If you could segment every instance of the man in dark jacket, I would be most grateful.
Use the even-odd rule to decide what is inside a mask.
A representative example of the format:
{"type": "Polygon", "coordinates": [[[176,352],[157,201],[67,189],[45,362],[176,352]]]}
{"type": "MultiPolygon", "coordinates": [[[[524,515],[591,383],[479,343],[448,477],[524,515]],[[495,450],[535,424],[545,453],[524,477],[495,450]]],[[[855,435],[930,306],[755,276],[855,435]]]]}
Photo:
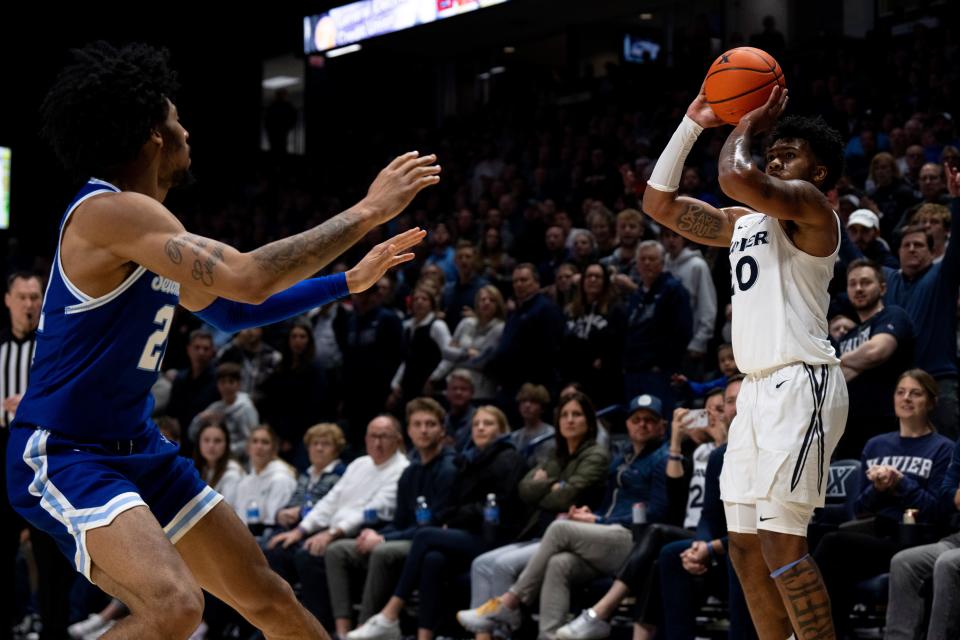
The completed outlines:
{"type": "Polygon", "coordinates": [[[456,280],[445,284],[443,294],[443,308],[445,312],[445,320],[451,332],[455,330],[463,316],[462,312],[464,307],[474,308],[475,298],[480,288],[490,283],[487,279],[477,273],[479,267],[477,251],[474,245],[466,240],[461,240],[457,245],[454,261],[458,276],[456,280]]]}
{"type": "Polygon", "coordinates": [[[671,375],[679,370],[692,335],[692,313],[687,292],[679,281],[664,271],[664,249],[657,241],[644,241],[638,246],[637,265],[641,278],[641,285],[631,297],[627,306],[628,322],[623,356],[625,396],[629,398],[645,393],[655,395],[662,399],[666,416],[672,413],[674,400],[670,383],[671,375]]]}
{"type": "MultiPolygon", "coordinates": [[[[217,389],[213,366],[214,350],[213,335],[204,329],[196,329],[190,333],[187,351],[190,367],[175,372],[166,413],[177,419],[184,429],[192,423],[194,417],[220,398],[217,389]]],[[[181,448],[188,455],[192,446],[189,438],[182,438],[181,448]]]]}
{"type": "MultiPolygon", "coordinates": [[[[507,318],[499,346],[489,364],[489,371],[501,383],[503,400],[501,406],[513,408],[513,399],[524,382],[544,385],[553,394],[559,386],[556,372],[560,345],[564,328],[564,320],[561,311],[539,291],[540,287],[536,268],[532,264],[522,263],[513,270],[513,280],[516,308],[507,318]]],[[[513,424],[518,420],[510,419],[513,424]]]]}

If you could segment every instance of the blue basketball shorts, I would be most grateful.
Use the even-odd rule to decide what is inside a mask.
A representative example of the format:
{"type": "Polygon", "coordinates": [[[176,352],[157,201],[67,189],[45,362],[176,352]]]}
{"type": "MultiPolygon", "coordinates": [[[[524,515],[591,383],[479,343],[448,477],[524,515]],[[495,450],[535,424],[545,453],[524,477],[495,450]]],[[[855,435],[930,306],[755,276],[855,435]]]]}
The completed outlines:
{"type": "Polygon", "coordinates": [[[39,428],[15,425],[11,430],[7,448],[7,474],[9,499],[15,510],[35,527],[51,535],[67,558],[72,560],[77,570],[90,580],[91,559],[86,547],[86,532],[110,524],[122,512],[141,505],[149,507],[171,542],[175,543],[223,498],[202,481],[191,460],[178,456],[178,446],[162,436],[153,424],[144,435],[134,440],[102,442],[84,442],[39,428]]]}

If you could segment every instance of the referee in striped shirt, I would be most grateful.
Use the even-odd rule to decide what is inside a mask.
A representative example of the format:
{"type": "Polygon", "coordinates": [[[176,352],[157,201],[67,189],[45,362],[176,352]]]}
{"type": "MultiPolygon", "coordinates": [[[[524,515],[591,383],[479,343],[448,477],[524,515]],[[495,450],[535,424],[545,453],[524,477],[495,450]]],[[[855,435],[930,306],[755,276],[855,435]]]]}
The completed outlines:
{"type": "Polygon", "coordinates": [[[36,331],[39,321],[42,302],[42,282],[38,275],[27,272],[17,272],[8,277],[5,304],[9,310],[11,326],[0,334],[0,399],[2,399],[2,412],[0,412],[0,425],[5,429],[9,427],[21,398],[26,389],[36,344],[36,331]]]}

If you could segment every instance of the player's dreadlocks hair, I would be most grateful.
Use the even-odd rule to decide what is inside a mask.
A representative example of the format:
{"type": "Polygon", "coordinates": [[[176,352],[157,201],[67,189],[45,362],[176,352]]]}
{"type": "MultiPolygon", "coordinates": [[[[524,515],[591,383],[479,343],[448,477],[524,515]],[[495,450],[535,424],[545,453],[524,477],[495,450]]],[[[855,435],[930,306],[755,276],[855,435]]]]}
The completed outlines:
{"type": "Polygon", "coordinates": [[[42,136],[47,140],[66,169],[80,179],[109,175],[116,169],[135,159],[143,144],[149,139],[150,133],[165,121],[168,108],[165,98],[172,99],[178,86],[175,72],[168,65],[169,52],[140,44],[130,44],[118,49],[101,40],[72,51],[74,61],[59,74],[41,106],[42,136]]]}
{"type": "Polygon", "coordinates": [[[812,117],[798,116],[786,116],[778,122],[770,137],[771,142],[780,139],[795,139],[806,140],[818,162],[827,167],[827,176],[819,188],[824,192],[829,190],[835,185],[843,170],[844,142],[839,133],[825,122],[821,116],[812,117]]]}

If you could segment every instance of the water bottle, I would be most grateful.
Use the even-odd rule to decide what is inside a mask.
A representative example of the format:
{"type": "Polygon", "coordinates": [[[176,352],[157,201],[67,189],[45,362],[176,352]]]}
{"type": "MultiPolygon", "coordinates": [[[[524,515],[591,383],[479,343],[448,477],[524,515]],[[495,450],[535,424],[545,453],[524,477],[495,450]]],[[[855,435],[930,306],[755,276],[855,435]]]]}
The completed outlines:
{"type": "Polygon", "coordinates": [[[635,542],[639,541],[642,532],[647,522],[646,511],[646,506],[644,502],[637,502],[632,505],[632,525],[631,530],[633,539],[635,542]]]}
{"type": "Polygon", "coordinates": [[[909,508],[903,511],[902,521],[899,526],[898,531],[898,541],[903,548],[917,546],[922,544],[921,532],[921,528],[917,526],[917,517],[920,511],[915,508],[909,508]]]}
{"type": "Polygon", "coordinates": [[[262,521],[260,508],[258,504],[255,500],[250,500],[246,508],[246,522],[249,529],[256,537],[263,533],[265,526],[262,521]]]}
{"type": "Polygon", "coordinates": [[[416,500],[416,509],[415,513],[416,521],[418,526],[425,526],[429,525],[432,519],[432,515],[426,499],[424,496],[418,496],[416,500]]]}
{"type": "Polygon", "coordinates": [[[484,519],[483,528],[484,539],[490,544],[493,544],[496,540],[497,529],[500,523],[500,512],[499,507],[496,501],[496,495],[493,493],[488,493],[486,499],[485,506],[483,512],[484,519]]]}
{"type": "Polygon", "coordinates": [[[254,500],[250,500],[246,508],[246,521],[248,525],[256,525],[261,524],[261,518],[259,504],[254,500]]]}
{"type": "Polygon", "coordinates": [[[635,502],[632,507],[632,521],[634,525],[646,524],[646,507],[644,502],[635,502]]]}

